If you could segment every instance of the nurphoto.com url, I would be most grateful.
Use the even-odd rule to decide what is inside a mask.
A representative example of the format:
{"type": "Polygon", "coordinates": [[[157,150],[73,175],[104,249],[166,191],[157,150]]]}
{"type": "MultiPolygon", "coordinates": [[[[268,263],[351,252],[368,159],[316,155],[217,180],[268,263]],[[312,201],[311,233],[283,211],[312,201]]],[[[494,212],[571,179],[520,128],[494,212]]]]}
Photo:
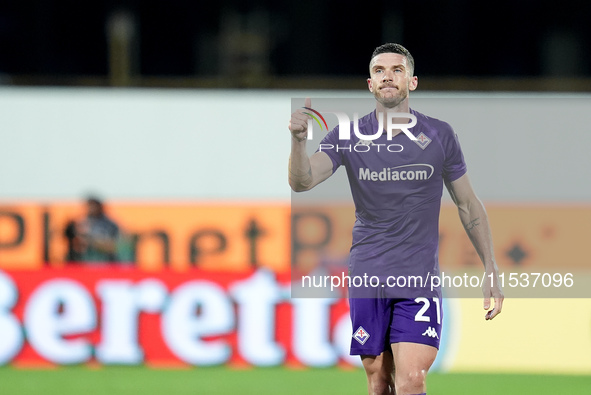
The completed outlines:
{"type": "Polygon", "coordinates": [[[443,271],[438,277],[429,273],[424,276],[409,275],[401,276],[388,276],[383,282],[378,276],[365,274],[361,276],[349,276],[344,273],[340,275],[302,275],[301,288],[330,288],[331,291],[345,287],[354,288],[428,288],[432,291],[439,288],[481,288],[486,285],[494,287],[497,280],[501,287],[520,288],[558,288],[562,287],[571,288],[574,284],[573,273],[499,273],[497,279],[492,273],[488,274],[484,272],[482,276],[470,275],[466,273],[462,275],[447,275],[443,271]]]}

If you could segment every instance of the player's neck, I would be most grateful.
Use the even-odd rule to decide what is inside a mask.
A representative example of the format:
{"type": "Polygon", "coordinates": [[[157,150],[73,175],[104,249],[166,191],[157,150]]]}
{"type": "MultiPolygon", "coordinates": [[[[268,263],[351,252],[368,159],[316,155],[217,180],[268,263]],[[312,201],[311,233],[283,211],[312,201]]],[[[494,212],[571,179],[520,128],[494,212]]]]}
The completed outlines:
{"type": "MultiPolygon", "coordinates": [[[[376,120],[381,112],[383,119],[383,125],[387,125],[387,113],[410,113],[410,109],[408,97],[400,103],[394,107],[385,107],[381,102],[376,102],[376,113],[375,111],[376,120]]],[[[408,117],[403,117],[401,118],[393,118],[393,123],[399,123],[399,124],[408,122],[408,117]]]]}

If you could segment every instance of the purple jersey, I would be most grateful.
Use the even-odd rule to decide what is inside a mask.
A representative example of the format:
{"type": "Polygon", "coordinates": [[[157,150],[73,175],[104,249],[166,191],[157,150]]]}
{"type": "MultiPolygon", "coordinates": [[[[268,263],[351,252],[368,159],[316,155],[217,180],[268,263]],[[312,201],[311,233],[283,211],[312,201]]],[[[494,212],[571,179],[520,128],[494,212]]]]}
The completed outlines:
{"type": "MultiPolygon", "coordinates": [[[[377,140],[363,140],[356,137],[351,124],[351,140],[339,140],[338,126],[330,132],[322,141],[319,149],[330,157],[333,163],[333,173],[342,164],[346,169],[355,206],[356,215],[349,261],[350,276],[376,276],[384,283],[388,276],[419,276],[427,282],[430,276],[439,274],[438,259],[439,215],[444,181],[451,182],[466,174],[466,167],[457,136],[449,124],[411,110],[417,118],[417,125],[408,130],[419,140],[414,141],[401,132],[388,141],[385,131],[377,140]]],[[[359,132],[365,135],[374,135],[379,127],[374,111],[359,120],[359,132]]],[[[410,297],[414,295],[398,295],[395,297],[410,297]]]]}

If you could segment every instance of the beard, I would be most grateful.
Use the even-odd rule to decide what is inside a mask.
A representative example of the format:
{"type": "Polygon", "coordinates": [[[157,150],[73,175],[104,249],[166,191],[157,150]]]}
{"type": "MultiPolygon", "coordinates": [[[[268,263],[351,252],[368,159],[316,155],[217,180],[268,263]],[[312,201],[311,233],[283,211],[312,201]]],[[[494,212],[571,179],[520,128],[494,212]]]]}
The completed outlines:
{"type": "Polygon", "coordinates": [[[402,90],[398,87],[394,90],[388,90],[384,91],[380,89],[378,89],[373,92],[375,99],[385,107],[388,108],[392,108],[396,107],[405,100],[408,96],[408,89],[402,90]]]}

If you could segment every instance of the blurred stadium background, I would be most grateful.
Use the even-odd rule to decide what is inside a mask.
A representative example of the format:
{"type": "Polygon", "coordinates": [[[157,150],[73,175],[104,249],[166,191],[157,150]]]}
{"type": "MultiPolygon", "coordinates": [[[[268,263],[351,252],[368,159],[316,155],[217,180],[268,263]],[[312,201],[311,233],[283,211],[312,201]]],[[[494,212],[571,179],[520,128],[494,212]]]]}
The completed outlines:
{"type": "MultiPolygon", "coordinates": [[[[366,71],[371,51],[384,42],[401,42],[414,54],[420,87],[410,104],[418,110],[451,122],[461,139],[473,183],[489,212],[499,266],[504,273],[574,273],[574,283],[588,281],[591,261],[585,248],[591,235],[590,135],[591,79],[589,4],[580,2],[504,1],[488,4],[464,0],[372,3],[293,1],[226,1],[215,3],[180,1],[54,1],[1,2],[0,7],[0,363],[0,394],[91,394],[174,393],[178,394],[365,393],[365,378],[357,360],[346,355],[351,331],[345,299],[290,299],[290,270],[328,272],[342,268],[350,239],[351,205],[326,203],[305,214],[293,209],[286,178],[289,141],[287,125],[294,98],[367,98],[366,71]],[[84,199],[90,194],[103,198],[108,215],[120,225],[119,264],[68,263],[67,223],[84,216],[84,199]]],[[[429,380],[431,394],[591,393],[591,302],[586,293],[571,294],[561,285],[550,299],[535,290],[509,297],[501,317],[485,323],[479,296],[446,299],[443,344],[429,380]]],[[[444,271],[475,272],[480,265],[446,196],[441,216],[441,264],[444,271]]],[[[508,296],[523,287],[505,287],[508,296]]]]}

